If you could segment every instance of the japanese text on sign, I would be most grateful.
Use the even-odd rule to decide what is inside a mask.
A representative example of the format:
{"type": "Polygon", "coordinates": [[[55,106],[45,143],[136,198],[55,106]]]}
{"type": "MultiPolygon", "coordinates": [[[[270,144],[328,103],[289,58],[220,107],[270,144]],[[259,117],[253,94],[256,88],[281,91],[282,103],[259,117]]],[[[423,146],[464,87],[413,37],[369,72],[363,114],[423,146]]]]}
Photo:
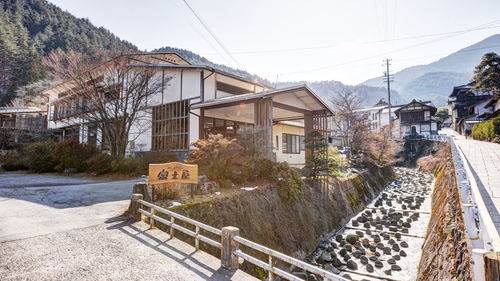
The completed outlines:
{"type": "Polygon", "coordinates": [[[191,165],[178,162],[170,162],[172,163],[158,164],[149,164],[149,175],[148,184],[177,183],[192,183],[196,184],[198,181],[198,169],[197,165],[191,165]]]}

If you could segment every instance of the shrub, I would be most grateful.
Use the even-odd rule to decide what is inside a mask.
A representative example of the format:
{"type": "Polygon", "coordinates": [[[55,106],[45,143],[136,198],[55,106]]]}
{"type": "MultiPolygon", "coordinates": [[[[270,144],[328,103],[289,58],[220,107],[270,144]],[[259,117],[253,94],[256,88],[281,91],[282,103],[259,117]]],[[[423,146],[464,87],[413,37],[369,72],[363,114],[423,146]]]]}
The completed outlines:
{"type": "Polygon", "coordinates": [[[17,150],[3,150],[0,154],[0,165],[1,163],[3,169],[7,171],[25,170],[29,169],[26,163],[26,157],[25,157],[17,150]]]}
{"type": "Polygon", "coordinates": [[[55,143],[48,141],[50,142],[34,143],[28,146],[23,150],[27,158],[27,165],[29,169],[36,173],[51,172],[55,171],[55,168],[58,162],[54,159],[53,155],[55,147],[55,143]]]}
{"type": "Polygon", "coordinates": [[[174,184],[169,184],[171,185],[161,186],[156,186],[154,192],[155,196],[154,200],[177,200],[181,198],[181,194],[180,185],[178,186],[174,184]]]}
{"type": "Polygon", "coordinates": [[[77,140],[71,139],[58,143],[55,147],[54,154],[55,161],[59,163],[55,168],[58,172],[63,172],[67,168],[75,168],[78,172],[83,172],[87,170],[87,160],[91,158],[96,152],[95,148],[89,145],[84,144],[80,144],[77,140]]]}
{"type": "Polygon", "coordinates": [[[197,148],[189,152],[188,159],[184,162],[198,165],[199,174],[203,174],[212,180],[217,181],[221,188],[227,188],[236,183],[240,183],[247,179],[252,174],[253,166],[249,158],[243,156],[243,147],[240,146],[235,139],[230,140],[225,138],[218,133],[217,135],[210,135],[208,139],[200,139],[191,144],[197,148]]]}
{"type": "Polygon", "coordinates": [[[257,168],[258,176],[269,181],[277,184],[278,188],[278,192],[281,200],[286,203],[290,203],[301,198],[304,198],[304,184],[301,178],[301,174],[297,171],[293,169],[285,162],[275,162],[268,159],[262,159],[256,164],[257,168]]]}
{"type": "Polygon", "coordinates": [[[87,160],[87,172],[92,173],[94,173],[98,175],[105,174],[113,171],[112,164],[114,159],[115,158],[110,155],[106,153],[98,153],[93,156],[87,160]]]}
{"type": "Polygon", "coordinates": [[[472,129],[472,136],[474,139],[483,140],[487,140],[489,141],[495,138],[496,135],[500,135],[500,117],[497,117],[492,119],[485,122],[477,123],[476,123],[472,129]]]}

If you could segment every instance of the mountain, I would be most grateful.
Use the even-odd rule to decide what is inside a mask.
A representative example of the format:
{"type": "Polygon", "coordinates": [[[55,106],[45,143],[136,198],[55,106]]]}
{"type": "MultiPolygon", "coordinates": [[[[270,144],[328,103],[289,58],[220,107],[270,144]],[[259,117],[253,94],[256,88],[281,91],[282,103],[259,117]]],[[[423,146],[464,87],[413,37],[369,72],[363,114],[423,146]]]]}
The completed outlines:
{"type": "MultiPolygon", "coordinates": [[[[25,87],[43,79],[49,78],[41,62],[43,57],[56,50],[77,49],[84,53],[91,55],[95,48],[137,52],[138,48],[131,43],[120,39],[103,27],[96,27],[87,19],[79,19],[45,0],[0,0],[0,56],[2,65],[0,72],[0,106],[10,105],[17,95],[25,97],[26,93],[36,93],[36,87],[25,87]]],[[[413,100],[432,100],[436,106],[444,105],[448,96],[454,86],[466,84],[470,81],[475,66],[480,63],[483,54],[487,52],[500,53],[500,35],[495,35],[430,64],[410,67],[394,74],[394,82],[391,86],[391,104],[402,104],[413,100]]],[[[373,105],[381,99],[387,100],[387,89],[381,86],[381,80],[379,76],[356,86],[346,85],[338,81],[318,81],[280,82],[278,86],[282,87],[299,84],[306,84],[327,103],[335,93],[345,90],[357,91],[364,99],[365,105],[373,105]]],[[[187,50],[170,47],[163,47],[154,51],[176,52],[192,63],[206,65],[252,80],[256,80],[265,85],[273,86],[273,83],[254,74],[212,62],[187,50]]]]}
{"type": "MultiPolygon", "coordinates": [[[[476,65],[480,63],[484,54],[488,52],[500,53],[500,33],[489,37],[477,43],[462,49],[435,62],[425,65],[420,65],[406,68],[394,74],[394,82],[390,88],[398,91],[405,100],[409,102],[413,99],[420,100],[431,100],[437,107],[445,105],[446,101],[454,86],[464,85],[470,82],[473,76],[473,72],[476,65]]],[[[361,83],[364,85],[373,86],[380,85],[380,78],[373,78],[361,83]]]]}
{"type": "Polygon", "coordinates": [[[0,106],[9,105],[16,96],[16,92],[22,87],[48,77],[47,73],[42,65],[42,58],[55,50],[67,50],[71,48],[90,55],[95,48],[125,51],[137,51],[137,47],[126,41],[121,40],[103,27],[97,28],[87,19],[79,19],[44,0],[0,0],[0,61],[2,65],[0,69],[0,106]]]}

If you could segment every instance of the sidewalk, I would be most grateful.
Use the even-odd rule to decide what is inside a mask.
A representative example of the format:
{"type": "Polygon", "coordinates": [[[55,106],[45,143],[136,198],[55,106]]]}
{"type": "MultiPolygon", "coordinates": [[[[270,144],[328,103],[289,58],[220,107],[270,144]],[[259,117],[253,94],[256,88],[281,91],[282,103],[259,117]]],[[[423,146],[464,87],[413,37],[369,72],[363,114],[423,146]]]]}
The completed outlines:
{"type": "Polygon", "coordinates": [[[454,138],[456,144],[462,151],[471,168],[484,202],[492,220],[498,232],[500,233],[500,144],[472,140],[474,139],[468,139],[451,129],[443,129],[442,133],[454,138]]]}

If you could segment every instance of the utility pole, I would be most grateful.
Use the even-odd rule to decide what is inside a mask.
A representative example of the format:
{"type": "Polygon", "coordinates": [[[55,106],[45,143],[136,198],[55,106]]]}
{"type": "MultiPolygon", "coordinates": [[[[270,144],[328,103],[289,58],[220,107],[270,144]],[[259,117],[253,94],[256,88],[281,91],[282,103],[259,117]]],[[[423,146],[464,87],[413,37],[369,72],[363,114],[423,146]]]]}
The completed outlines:
{"type": "Polygon", "coordinates": [[[384,73],[384,79],[383,77],[384,82],[387,82],[388,95],[389,113],[389,127],[391,123],[391,102],[390,87],[390,83],[394,81],[393,78],[395,77],[392,75],[390,75],[390,71],[389,68],[391,59],[386,59],[384,64],[383,65],[384,67],[385,65],[387,69],[384,73]]]}

